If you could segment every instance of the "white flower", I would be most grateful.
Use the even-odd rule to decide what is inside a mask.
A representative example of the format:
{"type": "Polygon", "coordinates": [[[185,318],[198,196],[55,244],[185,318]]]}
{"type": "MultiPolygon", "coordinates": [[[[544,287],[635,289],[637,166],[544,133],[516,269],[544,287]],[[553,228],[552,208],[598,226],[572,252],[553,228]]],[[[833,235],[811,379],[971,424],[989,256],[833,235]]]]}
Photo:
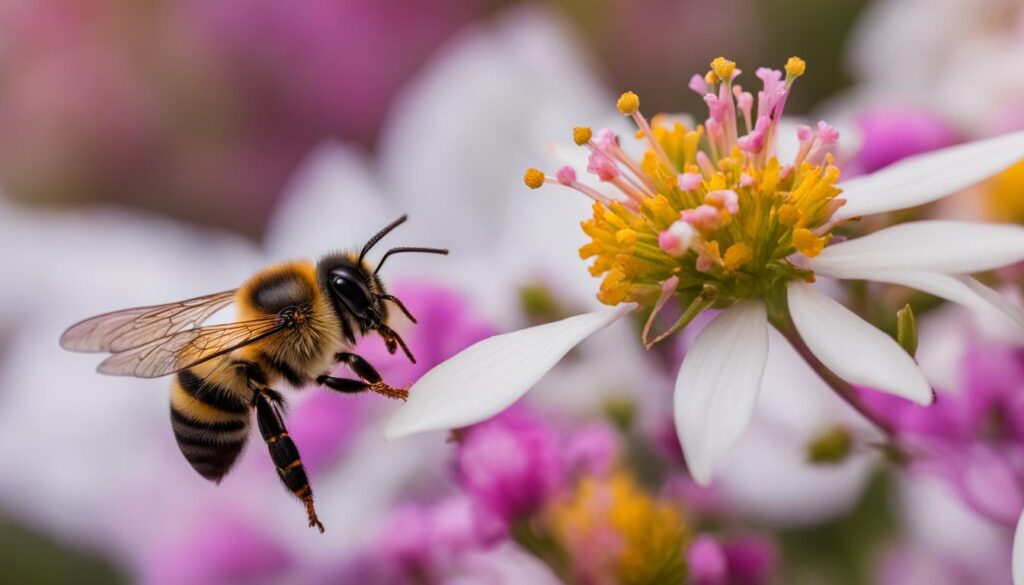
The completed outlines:
{"type": "Polygon", "coordinates": [[[589,170],[623,193],[618,202],[578,181],[576,174],[560,170],[555,179],[531,168],[524,179],[530,188],[551,182],[575,188],[594,200],[594,218],[584,226],[593,239],[580,253],[597,258],[592,272],[605,275],[599,298],[614,307],[482,341],[428,373],[410,390],[410,399],[389,422],[388,437],[465,426],[492,416],[518,399],[575,345],[631,311],[630,301],[649,303],[655,313],[676,293],[691,303],[677,327],[701,310],[717,303],[728,306],[697,336],[679,370],[675,394],[676,424],[691,473],[705,484],[751,421],[768,355],[768,318],[803,354],[849,384],[867,385],[927,405],[933,400],[931,387],[911,357],[892,339],[808,283],[809,273],[844,279],[862,279],[906,285],[1024,325],[1024,312],[967,275],[1024,260],[1024,227],[925,220],[896,226],[824,248],[834,225],[859,216],[902,209],[934,201],[981,180],[1024,158],[1024,133],[1009,134],[908,159],[875,174],[832,186],[839,175],[826,152],[839,136],[827,123],[801,130],[796,162],[784,166],[773,157],[778,116],[793,80],[803,73],[803,61],[792,59],[785,73],[761,70],[760,118],[732,102],[735,65],[718,58],[704,81],[697,76],[690,86],[706,94],[712,116],[705,125],[712,147],[707,153],[680,146],[699,139],[702,132],[681,127],[652,129],[638,111],[639,98],[628,92],[619,99],[619,111],[634,118],[651,145],[643,170],[619,149],[617,138],[577,127],[575,141],[592,149],[589,170]],[[701,233],[683,261],[658,249],[659,233],[679,219],[680,215],[701,233]],[[702,173],[702,187],[679,185],[671,173],[702,173]],[[740,206],[730,209],[729,198],[716,195],[724,188],[739,194],[740,206]],[[746,116],[746,136],[736,128],[746,116]]]}

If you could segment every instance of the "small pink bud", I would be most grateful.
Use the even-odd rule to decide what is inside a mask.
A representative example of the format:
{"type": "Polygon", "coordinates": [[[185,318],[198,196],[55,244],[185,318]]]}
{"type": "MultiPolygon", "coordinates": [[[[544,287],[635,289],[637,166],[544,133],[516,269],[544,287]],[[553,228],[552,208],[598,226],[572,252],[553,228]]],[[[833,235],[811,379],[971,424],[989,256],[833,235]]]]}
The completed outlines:
{"type": "Polygon", "coordinates": [[[560,167],[556,173],[556,178],[561,185],[570,186],[576,182],[577,178],[575,170],[570,166],[567,165],[560,167]]]}
{"type": "Polygon", "coordinates": [[[678,184],[681,189],[685,191],[695,191],[700,187],[703,179],[702,175],[698,173],[688,172],[680,175],[678,179],[678,184]]]}
{"type": "Polygon", "coordinates": [[[659,234],[659,247],[669,255],[677,258],[683,256],[688,250],[696,235],[696,231],[692,225],[684,221],[676,221],[667,229],[659,234]]]}
{"type": "Polygon", "coordinates": [[[755,186],[756,184],[754,177],[747,173],[742,173],[740,179],[740,186],[744,188],[749,188],[755,186]]]}

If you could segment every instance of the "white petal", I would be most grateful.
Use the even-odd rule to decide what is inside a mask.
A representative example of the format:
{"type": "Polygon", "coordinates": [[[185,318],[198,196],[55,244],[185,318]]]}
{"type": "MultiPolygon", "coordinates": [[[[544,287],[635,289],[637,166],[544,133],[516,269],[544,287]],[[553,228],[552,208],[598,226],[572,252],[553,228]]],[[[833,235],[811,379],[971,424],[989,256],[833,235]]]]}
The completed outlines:
{"type": "Polygon", "coordinates": [[[1024,228],[1016,225],[962,222],[943,220],[932,220],[905,223],[886,228],[858,238],[826,247],[819,256],[807,260],[806,265],[813,271],[832,277],[872,279],[874,271],[895,271],[934,272],[957,274],[979,272],[1004,266],[1024,260],[1024,228]]]}
{"type": "Polygon", "coordinates": [[[819,292],[810,284],[798,281],[790,283],[788,290],[790,311],[795,325],[804,341],[817,358],[836,375],[853,384],[866,386],[900,396],[924,405],[930,404],[933,399],[931,387],[914,361],[892,338],[866,322],[833,299],[819,292]]]}
{"type": "Polygon", "coordinates": [[[1024,130],[996,137],[955,146],[907,158],[870,175],[840,183],[846,203],[834,216],[837,221],[857,216],[903,209],[931,202],[970,186],[1001,171],[1024,158],[1024,130]]]}
{"type": "Polygon", "coordinates": [[[883,272],[873,273],[871,279],[876,281],[902,285],[922,291],[965,306],[986,315],[996,316],[1004,319],[1008,319],[1024,330],[1024,311],[1012,303],[998,292],[988,287],[969,276],[956,276],[936,273],[920,272],[904,272],[883,272]]]}
{"type": "Polygon", "coordinates": [[[558,321],[492,337],[479,342],[437,366],[422,377],[409,391],[409,399],[396,413],[386,428],[386,436],[391,439],[422,432],[463,427],[489,418],[511,405],[522,396],[569,351],[584,339],[606,327],[635,308],[634,304],[624,304],[617,307],[579,315],[558,321]]]}
{"type": "Polygon", "coordinates": [[[1013,546],[1012,564],[1013,580],[1014,585],[1024,585],[1024,513],[1023,513],[1017,524],[1013,546]]]}
{"type": "Polygon", "coordinates": [[[676,383],[674,401],[675,423],[691,475],[701,484],[709,483],[715,469],[738,440],[749,424],[757,399],[768,352],[768,332],[765,306],[759,301],[747,301],[737,304],[720,314],[700,332],[684,358],[676,383]]]}

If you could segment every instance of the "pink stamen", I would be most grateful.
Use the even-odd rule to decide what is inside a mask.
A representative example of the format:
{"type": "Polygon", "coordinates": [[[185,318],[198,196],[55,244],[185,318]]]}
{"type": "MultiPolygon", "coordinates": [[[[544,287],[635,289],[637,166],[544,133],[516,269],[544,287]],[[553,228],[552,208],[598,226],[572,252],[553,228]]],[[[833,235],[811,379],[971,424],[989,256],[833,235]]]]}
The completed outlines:
{"type": "Polygon", "coordinates": [[[754,177],[747,173],[743,173],[740,178],[740,186],[744,188],[749,188],[755,186],[756,184],[754,177]]]}
{"type": "Polygon", "coordinates": [[[737,215],[739,212],[739,202],[737,193],[732,190],[717,190],[706,193],[705,201],[716,208],[725,210],[731,215],[737,215]]]}
{"type": "Polygon", "coordinates": [[[690,223],[682,221],[676,221],[670,227],[659,234],[658,242],[661,249],[670,255],[677,258],[685,255],[696,236],[696,232],[694,228],[690,223]]]}
{"type": "Polygon", "coordinates": [[[705,233],[718,228],[721,224],[721,216],[718,208],[707,204],[703,204],[693,209],[685,210],[681,214],[681,220],[691,225],[701,232],[705,233]]]}
{"type": "Polygon", "coordinates": [[[589,155],[587,171],[597,175],[602,181],[611,182],[620,176],[620,170],[612,159],[601,150],[596,150],[589,155]]]}
{"type": "Polygon", "coordinates": [[[715,174],[715,170],[710,160],[707,155],[703,150],[699,150],[696,155],[696,161],[705,177],[711,178],[715,174]]]}
{"type": "Polygon", "coordinates": [[[566,186],[578,191],[594,201],[608,207],[613,201],[603,194],[585,184],[575,181],[570,184],[565,184],[556,179],[546,178],[544,182],[547,184],[554,184],[566,186]]]}
{"type": "Polygon", "coordinates": [[[565,186],[570,186],[577,181],[577,175],[575,170],[570,166],[566,165],[558,169],[556,173],[556,178],[559,183],[565,186]]]}
{"type": "Polygon", "coordinates": [[[685,191],[694,191],[700,188],[703,178],[699,173],[688,172],[680,175],[678,179],[678,183],[680,188],[685,191]]]}
{"type": "Polygon", "coordinates": [[[694,74],[689,81],[688,87],[699,95],[702,96],[710,91],[710,89],[703,76],[699,74],[694,74]]]}

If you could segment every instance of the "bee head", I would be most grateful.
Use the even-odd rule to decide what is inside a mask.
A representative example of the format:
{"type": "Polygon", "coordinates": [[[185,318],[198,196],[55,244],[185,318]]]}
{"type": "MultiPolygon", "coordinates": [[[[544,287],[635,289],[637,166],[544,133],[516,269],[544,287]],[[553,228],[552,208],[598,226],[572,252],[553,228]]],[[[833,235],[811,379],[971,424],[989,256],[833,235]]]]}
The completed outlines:
{"type": "Polygon", "coordinates": [[[383,337],[389,352],[393,354],[400,346],[411,362],[416,361],[400,336],[387,325],[388,315],[387,301],[393,303],[415,324],[415,319],[398,298],[387,293],[377,274],[389,256],[396,253],[415,252],[447,255],[448,251],[444,249],[416,247],[399,247],[388,249],[372,273],[364,261],[367,252],[388,233],[406,221],[407,216],[403,215],[370,238],[356,258],[353,254],[338,254],[326,257],[318,264],[318,273],[324,288],[329,295],[344,324],[346,315],[356,321],[361,333],[376,331],[383,337]]]}

